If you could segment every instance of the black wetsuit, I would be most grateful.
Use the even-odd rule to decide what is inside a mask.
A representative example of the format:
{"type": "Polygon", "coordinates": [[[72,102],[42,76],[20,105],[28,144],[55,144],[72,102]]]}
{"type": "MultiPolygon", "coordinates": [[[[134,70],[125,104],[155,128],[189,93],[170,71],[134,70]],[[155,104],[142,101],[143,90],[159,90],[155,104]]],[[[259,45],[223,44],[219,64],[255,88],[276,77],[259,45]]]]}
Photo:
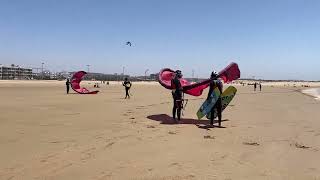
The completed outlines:
{"type": "Polygon", "coordinates": [[[173,103],[173,107],[172,114],[174,119],[176,119],[176,114],[177,112],[178,120],[180,120],[181,116],[182,100],[182,87],[179,78],[175,77],[175,78],[171,80],[171,85],[174,89],[173,88],[172,94],[174,102],[173,103]]]}
{"type": "Polygon", "coordinates": [[[67,94],[69,94],[70,86],[70,81],[68,79],[66,82],[66,86],[67,94]]]}
{"type": "Polygon", "coordinates": [[[125,99],[127,98],[131,98],[130,97],[129,91],[132,85],[130,81],[125,81],[124,80],[123,85],[125,88],[126,94],[125,99]]]}
{"type": "MultiPolygon", "coordinates": [[[[219,126],[221,126],[222,112],[222,100],[220,95],[216,103],[211,110],[210,124],[213,125],[213,122],[215,114],[215,109],[217,110],[217,114],[219,122],[219,126]]],[[[222,94],[222,84],[220,80],[213,80],[210,84],[209,92],[208,95],[208,99],[209,97],[215,88],[218,87],[220,92],[220,94],[222,94]]]]}

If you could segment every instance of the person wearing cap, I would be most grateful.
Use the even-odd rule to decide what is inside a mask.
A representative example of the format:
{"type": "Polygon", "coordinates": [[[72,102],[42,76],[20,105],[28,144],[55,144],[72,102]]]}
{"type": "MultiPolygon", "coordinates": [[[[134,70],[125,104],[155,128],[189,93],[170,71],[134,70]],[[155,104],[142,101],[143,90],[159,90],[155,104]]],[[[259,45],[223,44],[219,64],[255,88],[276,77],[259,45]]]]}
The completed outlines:
{"type": "Polygon", "coordinates": [[[183,91],[180,81],[181,77],[182,79],[182,74],[180,70],[176,70],[178,71],[175,71],[175,75],[173,79],[171,81],[171,85],[173,88],[172,93],[173,101],[174,99],[173,106],[172,115],[174,120],[176,120],[176,113],[179,122],[181,117],[182,99],[182,95],[183,91]]]}
{"type": "Polygon", "coordinates": [[[210,125],[213,126],[213,122],[215,114],[215,108],[218,117],[219,127],[221,127],[222,111],[222,104],[221,95],[223,90],[223,86],[221,80],[217,79],[219,78],[218,74],[214,71],[211,73],[211,77],[210,77],[212,81],[210,83],[208,95],[207,99],[209,99],[210,96],[213,92],[216,87],[218,87],[219,91],[220,91],[220,95],[217,101],[214,106],[213,106],[211,110],[210,125]]]}
{"type": "Polygon", "coordinates": [[[122,85],[126,88],[125,89],[126,94],[125,99],[129,98],[130,100],[130,96],[129,91],[132,85],[132,83],[127,79],[129,78],[125,78],[125,79],[122,85]]]}

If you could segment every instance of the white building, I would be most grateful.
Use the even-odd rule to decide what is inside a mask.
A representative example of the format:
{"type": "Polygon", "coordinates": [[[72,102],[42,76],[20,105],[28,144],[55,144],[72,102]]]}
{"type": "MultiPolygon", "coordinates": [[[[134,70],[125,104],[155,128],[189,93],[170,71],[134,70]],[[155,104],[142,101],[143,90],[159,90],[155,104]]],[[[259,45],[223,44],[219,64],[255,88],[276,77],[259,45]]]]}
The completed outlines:
{"type": "Polygon", "coordinates": [[[13,79],[32,79],[32,69],[30,68],[24,68],[17,66],[16,67],[13,63],[11,66],[8,66],[0,65],[0,79],[4,80],[13,79]]]}

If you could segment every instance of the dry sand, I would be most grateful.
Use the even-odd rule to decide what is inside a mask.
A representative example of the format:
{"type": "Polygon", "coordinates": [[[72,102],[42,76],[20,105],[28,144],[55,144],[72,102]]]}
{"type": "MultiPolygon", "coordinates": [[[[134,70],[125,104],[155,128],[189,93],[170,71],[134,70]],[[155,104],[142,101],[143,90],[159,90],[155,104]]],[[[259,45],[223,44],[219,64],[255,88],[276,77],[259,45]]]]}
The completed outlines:
{"type": "Polygon", "coordinates": [[[104,85],[100,88],[101,93],[93,95],[64,94],[64,82],[46,82],[32,81],[25,83],[18,81],[0,81],[0,180],[40,179],[52,180],[127,179],[160,180],[171,179],[218,179],[227,180],[286,179],[291,180],[320,179],[320,102],[299,92],[297,88],[273,87],[263,87],[263,92],[253,92],[252,87],[238,86],[238,93],[233,102],[223,113],[223,128],[207,128],[208,120],[197,121],[195,113],[204,99],[191,97],[186,109],[184,119],[180,124],[173,124],[170,118],[172,101],[169,91],[157,85],[135,84],[131,91],[133,95],[132,99],[128,100],[123,99],[123,89],[118,83],[108,86],[104,85]]]}

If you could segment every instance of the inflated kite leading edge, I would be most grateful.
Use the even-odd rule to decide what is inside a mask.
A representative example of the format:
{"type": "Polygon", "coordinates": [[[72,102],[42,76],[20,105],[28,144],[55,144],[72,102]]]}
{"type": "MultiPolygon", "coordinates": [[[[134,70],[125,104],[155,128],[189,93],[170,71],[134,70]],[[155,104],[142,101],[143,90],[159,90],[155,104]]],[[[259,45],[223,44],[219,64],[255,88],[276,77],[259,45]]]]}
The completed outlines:
{"type": "MultiPolygon", "coordinates": [[[[191,83],[189,82],[185,79],[181,78],[180,81],[181,84],[185,93],[194,96],[199,96],[202,94],[203,90],[207,88],[209,85],[211,81],[211,79],[207,79],[203,81],[196,83],[191,83]]],[[[226,83],[228,83],[239,78],[240,78],[240,71],[238,66],[236,63],[232,63],[229,65],[221,71],[219,73],[219,77],[226,83]]],[[[174,77],[174,71],[168,68],[165,68],[160,71],[158,80],[161,85],[167,89],[173,89],[171,85],[171,81],[174,77]]]]}
{"type": "Polygon", "coordinates": [[[84,71],[79,71],[74,74],[73,75],[71,79],[71,86],[74,91],[80,94],[96,94],[100,91],[90,91],[87,89],[83,87],[81,89],[80,84],[80,83],[85,75],[88,74],[84,71]]]}
{"type": "Polygon", "coordinates": [[[240,70],[237,63],[231,62],[228,66],[218,73],[220,78],[222,78],[225,83],[228,83],[234,80],[236,80],[240,78],[240,70]]]}

